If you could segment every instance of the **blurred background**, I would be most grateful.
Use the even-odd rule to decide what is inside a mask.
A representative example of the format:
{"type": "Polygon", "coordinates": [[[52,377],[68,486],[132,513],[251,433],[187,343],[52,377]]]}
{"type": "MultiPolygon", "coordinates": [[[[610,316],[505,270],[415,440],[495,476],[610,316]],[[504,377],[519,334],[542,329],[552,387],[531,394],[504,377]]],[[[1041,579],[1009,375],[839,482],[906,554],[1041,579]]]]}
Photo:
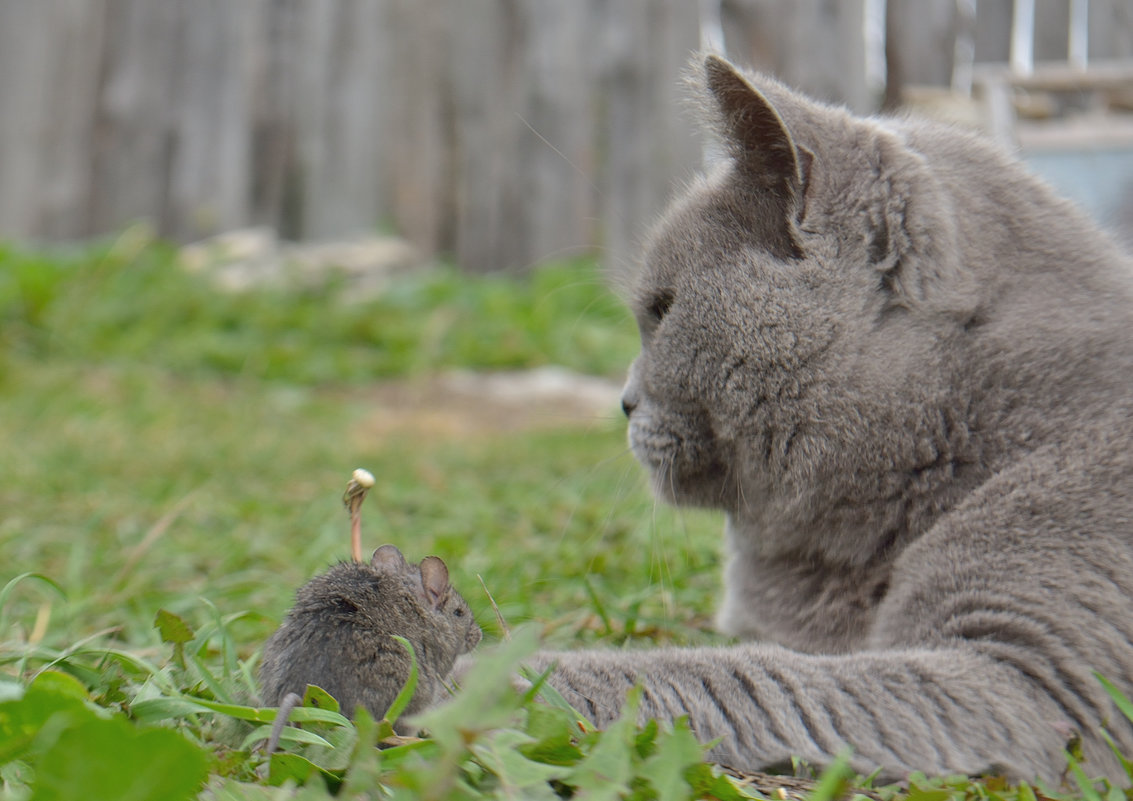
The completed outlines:
{"type": "Polygon", "coordinates": [[[680,76],[692,51],[705,46],[721,49],[739,63],[770,71],[809,93],[865,113],[907,106],[981,128],[1013,147],[1114,230],[1133,230],[1133,1],[1116,0],[609,0],[0,0],[0,238],[50,243],[105,235],[144,220],[161,236],[183,243],[250,227],[269,239],[320,241],[380,233],[396,235],[405,246],[390,258],[410,260],[443,254],[467,271],[521,271],[542,261],[596,253],[614,267],[631,263],[642,228],[700,162],[702,142],[682,104],[680,76]]]}

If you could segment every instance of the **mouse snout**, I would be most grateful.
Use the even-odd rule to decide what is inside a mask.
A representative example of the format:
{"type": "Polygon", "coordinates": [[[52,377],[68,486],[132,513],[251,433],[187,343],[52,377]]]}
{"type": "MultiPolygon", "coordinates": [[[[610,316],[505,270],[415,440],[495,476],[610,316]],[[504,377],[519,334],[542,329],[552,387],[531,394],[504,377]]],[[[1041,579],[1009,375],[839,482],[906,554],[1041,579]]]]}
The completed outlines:
{"type": "Polygon", "coordinates": [[[482,638],[482,631],[478,625],[473,622],[468,631],[466,637],[466,651],[470,651],[478,645],[482,638]]]}

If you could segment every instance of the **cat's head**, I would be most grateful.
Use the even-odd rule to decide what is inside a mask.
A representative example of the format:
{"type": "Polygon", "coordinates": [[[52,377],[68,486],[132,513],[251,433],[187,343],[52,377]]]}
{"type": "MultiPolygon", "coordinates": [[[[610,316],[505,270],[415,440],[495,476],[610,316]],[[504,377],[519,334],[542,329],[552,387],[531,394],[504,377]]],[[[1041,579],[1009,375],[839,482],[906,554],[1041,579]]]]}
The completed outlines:
{"type": "Polygon", "coordinates": [[[772,79],[747,76],[712,55],[697,70],[706,117],[728,156],[676,201],[649,238],[632,303],[640,329],[643,351],[632,367],[623,398],[634,454],[652,473],[656,491],[670,500],[737,511],[791,495],[797,501],[819,473],[856,473],[861,460],[883,463],[904,445],[880,440],[902,436],[878,429],[910,423],[894,406],[923,404],[918,392],[934,393],[945,380],[937,343],[963,327],[974,311],[971,284],[956,254],[952,202],[919,155],[904,143],[900,130],[810,101],[772,79]]]}

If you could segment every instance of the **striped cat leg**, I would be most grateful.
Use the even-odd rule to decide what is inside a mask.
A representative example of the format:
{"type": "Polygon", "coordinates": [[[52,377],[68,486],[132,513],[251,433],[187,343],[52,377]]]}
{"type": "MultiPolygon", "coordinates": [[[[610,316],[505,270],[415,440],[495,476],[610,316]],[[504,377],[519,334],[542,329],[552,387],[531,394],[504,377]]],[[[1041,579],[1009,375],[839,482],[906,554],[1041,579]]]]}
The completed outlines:
{"type": "MultiPolygon", "coordinates": [[[[710,756],[731,767],[754,770],[785,763],[794,755],[820,767],[845,750],[852,751],[851,766],[865,774],[881,766],[883,777],[899,778],[916,769],[931,774],[998,772],[1023,779],[1040,777],[1053,782],[1065,769],[1066,707],[1009,664],[968,645],[948,649],[875,651],[835,656],[806,655],[769,645],[743,645],[716,649],[664,649],[653,651],[586,651],[536,654],[535,667],[557,663],[551,682],[580,711],[601,727],[617,717],[627,691],[638,683],[643,687],[640,717],[672,720],[685,715],[701,742],[722,738],[710,756]]],[[[1094,748],[1091,769],[1113,757],[1094,748]]],[[[1082,708],[1071,712],[1098,720],[1098,712],[1082,708]]]]}

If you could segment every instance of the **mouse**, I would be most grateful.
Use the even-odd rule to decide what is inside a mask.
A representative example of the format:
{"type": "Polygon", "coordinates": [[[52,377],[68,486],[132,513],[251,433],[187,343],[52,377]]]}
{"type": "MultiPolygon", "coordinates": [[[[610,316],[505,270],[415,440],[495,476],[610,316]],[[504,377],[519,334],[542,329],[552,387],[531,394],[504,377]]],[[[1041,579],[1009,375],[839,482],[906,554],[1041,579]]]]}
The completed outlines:
{"type": "Polygon", "coordinates": [[[369,563],[343,560],[298,589],[295,603],[263,649],[259,674],[264,704],[279,707],[291,692],[302,696],[308,683],[323,688],[339,702],[342,713],[352,717],[359,705],[380,721],[408,679],[411,664],[408,652],[393,636],[400,635],[412,644],[418,664],[418,681],[415,694],[394,727],[399,736],[415,733],[405,718],[434,704],[458,656],[472,650],[483,637],[466,601],[451,584],[447,565],[437,556],[427,556],[418,564],[409,563],[396,546],[386,544],[376,549],[369,563]]]}

